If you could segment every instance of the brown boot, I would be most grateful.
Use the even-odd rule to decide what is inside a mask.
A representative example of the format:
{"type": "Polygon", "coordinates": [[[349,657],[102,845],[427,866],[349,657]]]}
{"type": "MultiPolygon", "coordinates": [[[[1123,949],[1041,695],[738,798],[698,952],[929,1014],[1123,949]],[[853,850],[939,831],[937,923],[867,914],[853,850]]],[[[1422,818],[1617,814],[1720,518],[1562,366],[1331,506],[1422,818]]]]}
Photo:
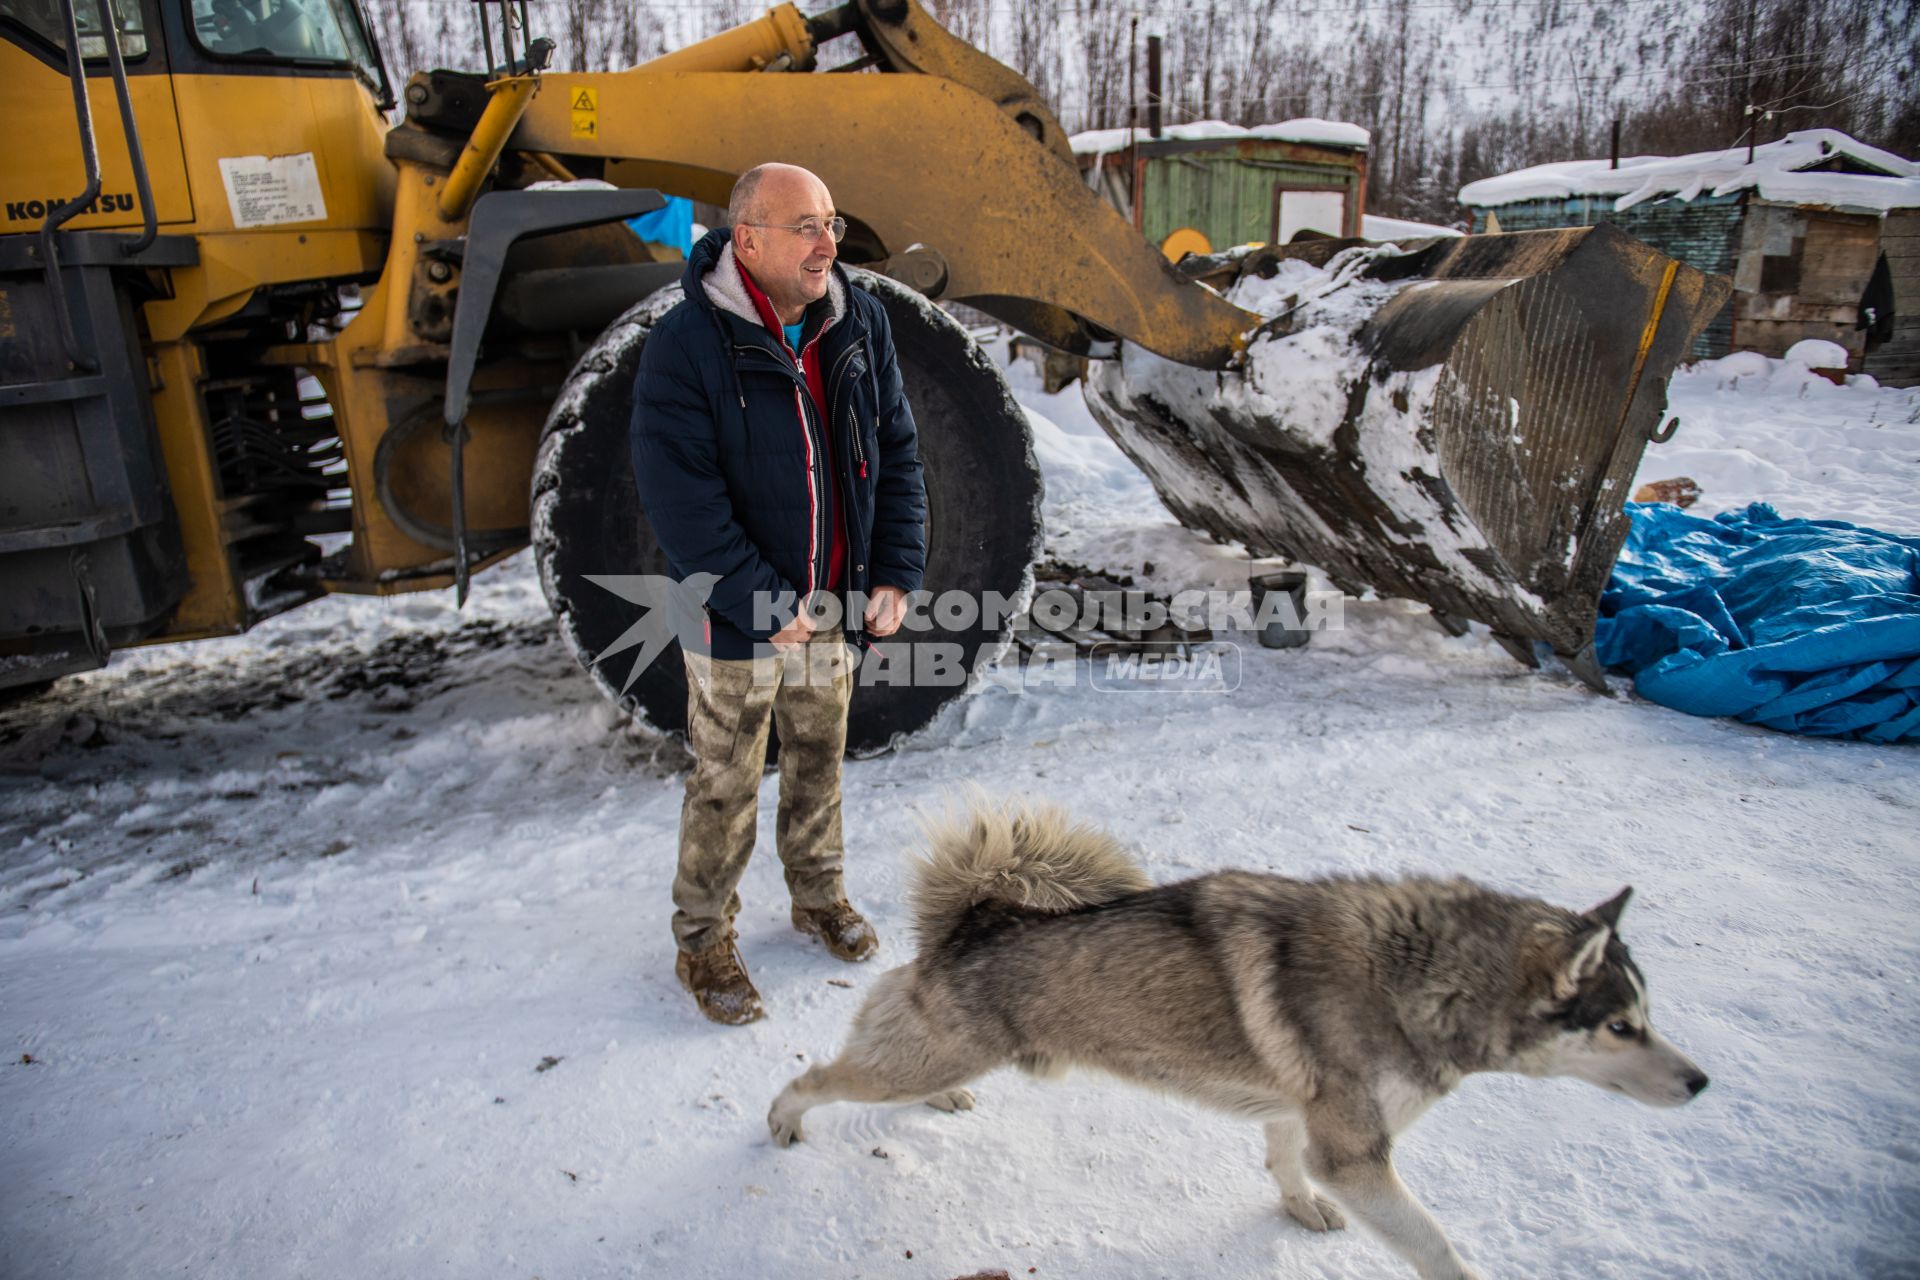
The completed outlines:
{"type": "Polygon", "coordinates": [[[734,941],[734,936],[730,930],[721,942],[698,952],[678,951],[675,967],[676,976],[684,988],[693,994],[702,1013],[711,1020],[728,1025],[741,1025],[759,1020],[766,1015],[759,994],[750,980],[734,941]]]}
{"type": "Polygon", "coordinates": [[[878,940],[874,929],[852,905],[843,899],[825,907],[815,908],[792,907],[791,917],[794,927],[803,933],[820,939],[833,956],[848,962],[865,960],[877,950],[878,940]]]}

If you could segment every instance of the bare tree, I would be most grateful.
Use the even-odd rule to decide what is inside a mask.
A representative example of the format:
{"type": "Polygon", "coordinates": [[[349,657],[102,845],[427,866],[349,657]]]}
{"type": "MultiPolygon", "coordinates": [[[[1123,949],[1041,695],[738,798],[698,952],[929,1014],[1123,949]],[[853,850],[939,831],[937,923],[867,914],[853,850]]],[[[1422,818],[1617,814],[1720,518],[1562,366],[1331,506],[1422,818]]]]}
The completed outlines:
{"type": "Polygon", "coordinates": [[[1920,113],[1920,90],[1915,68],[1920,65],[1920,3],[1910,0],[1890,4],[1861,0],[1714,0],[1670,83],[1625,114],[1633,150],[1673,153],[1772,141],[1796,129],[1830,127],[1911,156],[1920,143],[1914,124],[1920,113]]]}
{"type": "Polygon", "coordinates": [[[403,78],[423,64],[425,50],[422,46],[411,6],[403,4],[373,6],[370,11],[376,38],[392,73],[403,78]]]}
{"type": "Polygon", "coordinates": [[[641,5],[626,5],[618,16],[615,66],[631,67],[661,55],[667,48],[666,34],[657,13],[641,5]]]}
{"type": "Polygon", "coordinates": [[[1058,15],[1050,7],[1039,5],[1019,5],[1011,12],[1010,64],[1022,73],[1043,99],[1051,103],[1058,86],[1058,15]]]}
{"type": "Polygon", "coordinates": [[[1082,50],[1081,93],[1078,101],[1055,101],[1055,105],[1069,129],[1114,128],[1127,123],[1128,60],[1130,56],[1131,15],[1114,0],[1075,0],[1073,16],[1082,50]]]}
{"type": "Polygon", "coordinates": [[[599,70],[603,64],[601,55],[608,51],[600,42],[606,18],[607,0],[564,0],[558,8],[563,24],[558,50],[564,58],[567,69],[579,72],[599,70]]]}
{"type": "Polygon", "coordinates": [[[988,0],[923,0],[924,5],[935,20],[958,38],[980,48],[987,48],[990,43],[990,8],[988,0]]]}

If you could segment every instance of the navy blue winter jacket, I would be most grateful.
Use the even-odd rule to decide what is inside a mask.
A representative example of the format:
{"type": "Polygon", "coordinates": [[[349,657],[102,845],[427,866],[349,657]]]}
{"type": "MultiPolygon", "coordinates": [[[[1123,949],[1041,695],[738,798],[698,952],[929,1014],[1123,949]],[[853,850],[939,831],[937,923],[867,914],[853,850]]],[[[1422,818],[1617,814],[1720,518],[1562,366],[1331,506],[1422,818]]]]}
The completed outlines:
{"type": "MultiPolygon", "coordinates": [[[[718,576],[707,606],[713,657],[744,658],[779,629],[781,621],[755,618],[754,598],[798,600],[823,585],[827,571],[835,503],[825,467],[809,467],[813,459],[831,458],[843,495],[845,570],[841,593],[865,593],[880,585],[918,591],[924,576],[926,498],[914,423],[903,389],[889,323],[881,303],[834,265],[828,294],[806,311],[803,344],[818,336],[828,412],[824,423],[793,358],[754,312],[724,230],[715,230],[695,245],[681,284],[686,296],[648,334],[635,384],[630,446],[641,505],[676,579],[703,572],[718,576]]],[[[843,618],[850,640],[861,641],[862,619],[849,609],[843,618]]]]}

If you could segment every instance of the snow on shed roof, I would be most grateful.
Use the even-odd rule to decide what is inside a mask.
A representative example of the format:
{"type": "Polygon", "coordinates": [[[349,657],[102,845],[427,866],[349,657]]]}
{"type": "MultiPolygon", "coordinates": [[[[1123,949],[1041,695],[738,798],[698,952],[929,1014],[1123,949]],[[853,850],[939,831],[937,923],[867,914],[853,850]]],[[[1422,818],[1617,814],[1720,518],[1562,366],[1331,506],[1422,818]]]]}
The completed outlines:
{"type": "MultiPolygon", "coordinates": [[[[1163,127],[1161,139],[1153,139],[1144,127],[1132,132],[1140,143],[1220,139],[1286,141],[1340,147],[1365,148],[1371,139],[1368,130],[1356,125],[1313,118],[1300,118],[1245,128],[1214,119],[1163,127]]],[[[1130,135],[1128,128],[1085,131],[1069,138],[1070,148],[1078,155],[1099,155],[1123,150],[1129,145],[1130,135]]]]}
{"type": "Polygon", "coordinates": [[[1431,237],[1460,237],[1463,233],[1450,227],[1410,220],[1392,218],[1371,214],[1364,214],[1362,220],[1362,237],[1371,240],[1392,240],[1402,238],[1413,239],[1431,237]]]}
{"type": "Polygon", "coordinates": [[[1670,196],[1689,201],[1705,192],[1718,196],[1755,188],[1763,199],[1789,203],[1825,205],[1876,212],[1920,206],[1920,164],[1861,143],[1837,130],[1817,129],[1790,133],[1786,138],[1754,148],[1750,163],[1746,146],[1674,157],[1623,157],[1616,170],[1604,159],[1544,164],[1464,185],[1457,195],[1462,204],[1485,208],[1535,199],[1564,199],[1579,196],[1617,196],[1613,208],[1622,211],[1648,199],[1670,196]],[[1835,162],[1878,172],[1831,172],[1814,167],[1835,162]]]}

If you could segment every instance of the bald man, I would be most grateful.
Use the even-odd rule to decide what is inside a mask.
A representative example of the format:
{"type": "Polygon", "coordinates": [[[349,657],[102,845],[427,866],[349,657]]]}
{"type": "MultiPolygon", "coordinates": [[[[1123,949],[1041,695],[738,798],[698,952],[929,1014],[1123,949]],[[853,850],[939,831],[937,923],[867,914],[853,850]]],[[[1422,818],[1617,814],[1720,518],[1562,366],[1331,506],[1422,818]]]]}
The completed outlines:
{"type": "Polygon", "coordinates": [[[924,572],[926,500],[914,429],[885,312],[835,261],[845,226],[820,178],[797,166],[769,163],[740,176],[729,203],[730,229],[712,232],[693,248],[682,282],[685,298],[649,333],[636,382],[631,451],[641,502],[675,577],[714,575],[705,621],[709,653],[686,652],[689,740],[695,759],[683,801],[672,927],[677,946],[676,974],[708,1018],[731,1025],[758,1020],[765,1010],[736,946],[737,886],[752,852],[769,722],[778,727],[780,781],[775,841],[791,899],[791,922],[841,960],[864,961],[879,945],[874,930],[848,900],[842,874],[841,768],[857,648],[896,631],[924,572]]]}

